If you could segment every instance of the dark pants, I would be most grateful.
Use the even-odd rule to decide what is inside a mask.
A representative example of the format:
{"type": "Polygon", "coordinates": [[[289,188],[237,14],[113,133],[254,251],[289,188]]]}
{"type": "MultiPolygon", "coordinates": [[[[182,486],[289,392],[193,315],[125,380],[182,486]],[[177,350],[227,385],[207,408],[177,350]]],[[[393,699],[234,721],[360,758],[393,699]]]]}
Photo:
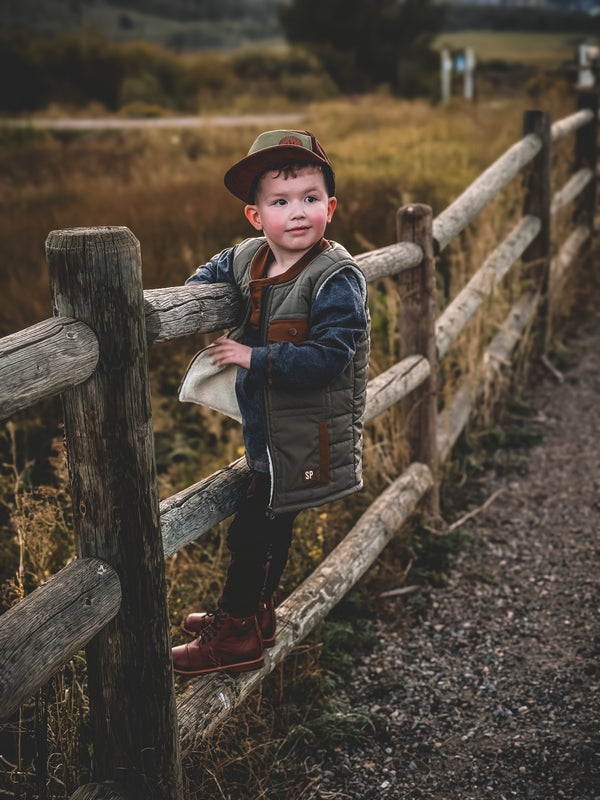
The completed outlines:
{"type": "Polygon", "coordinates": [[[244,617],[257,613],[258,603],[270,599],[277,587],[287,562],[292,535],[293,525],[297,512],[279,514],[271,519],[265,514],[269,504],[270,486],[270,475],[254,471],[246,485],[240,506],[228,531],[227,544],[231,554],[231,561],[220,602],[222,608],[234,617],[244,617]]]}

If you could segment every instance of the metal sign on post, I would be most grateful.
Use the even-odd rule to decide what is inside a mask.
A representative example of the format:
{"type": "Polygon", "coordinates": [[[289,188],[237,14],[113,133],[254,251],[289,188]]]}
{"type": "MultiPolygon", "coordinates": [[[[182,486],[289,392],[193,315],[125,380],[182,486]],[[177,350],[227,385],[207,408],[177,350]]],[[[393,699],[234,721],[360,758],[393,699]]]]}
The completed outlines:
{"type": "Polygon", "coordinates": [[[459,53],[453,57],[449,49],[445,48],[440,51],[441,83],[441,96],[442,102],[449,102],[452,92],[452,75],[453,69],[459,74],[463,74],[463,94],[465,99],[472,100],[474,97],[474,78],[476,61],[475,54],[472,48],[465,49],[464,53],[459,53]]]}

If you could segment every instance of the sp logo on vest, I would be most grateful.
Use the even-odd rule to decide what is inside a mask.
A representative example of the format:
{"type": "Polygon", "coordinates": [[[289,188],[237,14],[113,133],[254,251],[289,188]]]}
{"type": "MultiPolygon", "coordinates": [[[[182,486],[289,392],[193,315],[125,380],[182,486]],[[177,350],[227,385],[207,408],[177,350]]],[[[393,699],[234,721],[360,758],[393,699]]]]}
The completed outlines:
{"type": "Polygon", "coordinates": [[[316,469],[312,468],[304,468],[302,475],[302,479],[304,483],[309,483],[317,481],[318,477],[316,469]]]}

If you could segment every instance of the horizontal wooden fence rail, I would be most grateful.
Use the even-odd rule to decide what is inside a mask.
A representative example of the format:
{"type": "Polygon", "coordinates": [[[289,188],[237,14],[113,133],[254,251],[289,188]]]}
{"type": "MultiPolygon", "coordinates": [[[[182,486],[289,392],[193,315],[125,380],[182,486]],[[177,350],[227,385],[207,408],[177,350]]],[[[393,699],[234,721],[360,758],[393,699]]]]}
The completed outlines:
{"type": "Polygon", "coordinates": [[[121,584],[116,572],[108,563],[96,558],[81,558],[69,564],[39,588],[2,615],[2,647],[0,651],[0,705],[4,717],[10,716],[67,661],[87,644],[119,611],[121,600],[121,584]]]}
{"type": "Polygon", "coordinates": [[[530,161],[536,156],[542,146],[540,138],[534,134],[529,134],[510,148],[489,167],[446,209],[435,219],[433,231],[438,248],[438,252],[442,252],[449,243],[467,227],[478,215],[523,168],[530,161]]]}
{"type": "Polygon", "coordinates": [[[232,285],[224,284],[203,285],[196,282],[188,285],[144,291],[146,339],[148,344],[163,342],[196,333],[206,333],[236,325],[241,313],[241,299],[237,290],[232,285]]]}
{"type": "Polygon", "coordinates": [[[595,213],[598,97],[582,94],[577,112],[551,125],[546,112],[526,112],[523,138],[507,150],[434,220],[426,206],[408,206],[399,215],[399,242],[355,257],[370,283],[397,275],[405,318],[417,320],[420,329],[400,361],[368,382],[365,423],[402,401],[421,407],[420,431],[434,431],[425,449],[412,452],[412,463],[371,505],[332,553],[277,609],[278,637],[261,670],[233,677],[220,672],[187,682],[177,701],[179,731],[174,723],[173,696],[166,685],[168,635],[164,635],[164,572],[154,557],[160,552],[169,557],[236,511],[248,468],[242,458],[158,504],[148,408],[147,370],[140,347],[192,334],[217,331],[237,324],[242,309],[239,294],[227,284],[197,285],[142,291],[139,244],[126,228],[77,230],[51,233],[47,243],[55,317],[0,340],[0,420],[47,397],[63,393],[79,557],[0,619],[0,718],[9,716],[80,648],[88,644],[89,669],[94,683],[94,743],[100,780],[122,779],[125,790],[102,782],[79,789],[76,797],[140,796],[161,800],[181,797],[180,745],[191,750],[312,630],[367,570],[381,551],[437,486],[436,465],[448,457],[480,397],[506,369],[526,330],[541,322],[546,347],[552,326],[553,296],[563,286],[571,267],[591,240],[595,213]],[[444,250],[519,173],[525,176],[525,196],[521,218],[436,320],[432,299],[432,253],[444,250]],[[480,367],[457,387],[449,404],[437,413],[435,379],[439,362],[518,261],[525,271],[525,288],[484,353],[480,367]],[[140,616],[132,590],[144,572],[147,602],[156,603],[157,632],[161,650],[145,678],[148,698],[164,691],[164,702],[136,711],[135,732],[116,730],[113,722],[131,702],[118,687],[148,668],[148,648],[134,628],[140,616]],[[576,136],[574,167],[564,186],[550,193],[550,146],[571,134],[576,136]],[[549,219],[571,205],[574,221],[564,242],[552,242],[556,254],[550,259],[549,219]],[[88,274],[110,286],[111,302],[90,303],[95,283],[85,284],[88,274]],[[110,398],[127,396],[127,432],[112,415],[110,398]],[[120,657],[109,652],[109,641],[120,650],[140,645],[122,676],[120,657]],[[154,714],[160,714],[160,744],[145,741],[154,714]],[[138,500],[122,489],[139,472],[138,500]],[[97,429],[85,431],[88,404],[92,407],[97,429]],[[87,465],[85,452],[99,454],[107,463],[87,465]],[[154,753],[143,769],[131,763],[150,750],[154,753]],[[107,504],[107,520],[95,520],[96,505],[107,504]],[[125,312],[111,306],[122,291],[125,312]],[[147,576],[140,562],[153,552],[147,576]],[[132,352],[132,370],[120,369],[132,352]],[[83,284],[73,279],[80,265],[83,284]],[[114,327],[123,327],[116,345],[114,327]],[[67,270],[63,248],[69,251],[67,270]]]}
{"type": "MultiPolygon", "coordinates": [[[[19,332],[0,339],[0,419],[7,418],[45,398],[51,397],[85,381],[93,373],[98,361],[98,343],[94,332],[82,322],[58,315],[19,332]]],[[[195,333],[210,332],[235,324],[240,314],[240,297],[234,287],[224,284],[208,286],[197,284],[166,288],[144,291],[144,304],[147,344],[158,343],[195,333]]]]}
{"type": "Polygon", "coordinates": [[[551,129],[551,140],[553,144],[558,142],[566,136],[574,133],[594,120],[594,110],[586,108],[580,110],[566,118],[559,120],[552,124],[551,129]]]}
{"type": "MultiPolygon", "coordinates": [[[[522,169],[529,162],[536,156],[542,146],[541,138],[535,134],[529,134],[516,143],[491,165],[449,206],[434,220],[434,237],[437,243],[438,252],[442,252],[448,244],[472,222],[477,216],[522,169]]],[[[554,142],[590,123],[595,116],[592,110],[582,110],[554,124],[551,129],[551,137],[554,142]]]]}
{"type": "Polygon", "coordinates": [[[494,290],[520,256],[539,233],[541,226],[540,220],[532,216],[527,216],[522,219],[504,241],[486,260],[480,269],[441,314],[436,323],[436,339],[438,359],[441,359],[472,317],[481,306],[485,299],[491,296],[494,290]]]}
{"type": "Polygon", "coordinates": [[[550,279],[554,282],[553,288],[556,288],[557,284],[561,282],[569,268],[571,267],[580,252],[589,240],[592,232],[588,226],[577,226],[570,234],[564,242],[556,256],[551,261],[550,279]]]}
{"type": "Polygon", "coordinates": [[[82,322],[65,317],[47,319],[24,330],[0,339],[0,419],[8,418],[14,414],[85,380],[94,372],[98,361],[98,342],[92,330],[82,322]]]}
{"type": "Polygon", "coordinates": [[[509,365],[511,356],[534,317],[539,297],[535,291],[524,295],[516,302],[505,320],[501,329],[495,336],[483,355],[484,372],[479,381],[474,383],[469,379],[463,381],[456,390],[448,407],[442,410],[438,416],[437,425],[437,444],[440,461],[446,460],[458,438],[465,428],[475,405],[476,398],[482,393],[501,368],[509,365]]]}
{"type": "Polygon", "coordinates": [[[551,205],[551,214],[555,214],[561,209],[569,204],[580,195],[594,177],[592,170],[588,168],[583,168],[572,176],[563,187],[554,194],[551,205]]]}

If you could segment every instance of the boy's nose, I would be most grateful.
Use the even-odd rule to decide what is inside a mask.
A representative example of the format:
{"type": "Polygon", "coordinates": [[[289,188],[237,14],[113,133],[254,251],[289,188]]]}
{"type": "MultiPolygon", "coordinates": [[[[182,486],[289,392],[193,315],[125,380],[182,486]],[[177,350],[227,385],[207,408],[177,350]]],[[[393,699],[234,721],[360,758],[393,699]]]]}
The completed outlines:
{"type": "Polygon", "coordinates": [[[294,203],[291,209],[291,216],[294,218],[301,217],[305,215],[304,203],[294,203]]]}

